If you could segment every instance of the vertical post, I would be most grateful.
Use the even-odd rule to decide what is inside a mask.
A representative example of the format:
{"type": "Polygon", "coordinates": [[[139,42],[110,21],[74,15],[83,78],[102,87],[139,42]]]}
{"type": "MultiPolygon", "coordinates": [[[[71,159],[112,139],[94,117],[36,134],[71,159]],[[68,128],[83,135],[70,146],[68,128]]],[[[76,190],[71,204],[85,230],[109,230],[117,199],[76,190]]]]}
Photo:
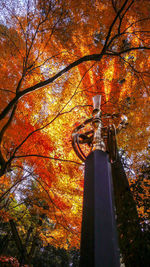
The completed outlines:
{"type": "Polygon", "coordinates": [[[101,134],[100,102],[100,96],[96,96],[94,99],[93,122],[94,130],[93,147],[93,151],[90,153],[85,162],[84,196],[83,201],[83,212],[82,223],[81,238],[80,261],[80,267],[120,267],[119,253],[117,241],[117,237],[115,220],[114,209],[112,186],[111,167],[109,161],[107,152],[105,150],[105,145],[102,139],[101,134]]]}

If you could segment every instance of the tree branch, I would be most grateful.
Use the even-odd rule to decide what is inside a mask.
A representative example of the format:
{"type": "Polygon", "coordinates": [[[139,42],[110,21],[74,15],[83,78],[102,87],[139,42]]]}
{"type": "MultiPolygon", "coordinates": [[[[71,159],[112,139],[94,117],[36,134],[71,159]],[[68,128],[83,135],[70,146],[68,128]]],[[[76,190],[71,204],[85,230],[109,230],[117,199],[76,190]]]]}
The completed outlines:
{"type": "Polygon", "coordinates": [[[82,163],[71,160],[63,159],[60,158],[47,156],[35,154],[31,154],[29,155],[19,155],[12,157],[15,158],[23,158],[32,157],[36,157],[48,159],[54,160],[58,161],[65,162],[73,163],[79,165],[85,165],[82,163]]]}
{"type": "Polygon", "coordinates": [[[119,51],[107,50],[109,51],[104,54],[108,55],[115,56],[121,56],[119,55],[124,54],[128,52],[142,50],[150,50],[150,47],[142,46],[138,46],[140,47],[133,47],[125,49],[121,51],[119,51]]]}
{"type": "Polygon", "coordinates": [[[102,54],[97,54],[87,55],[77,60],[70,64],[62,70],[60,71],[56,74],[50,78],[44,81],[38,83],[32,86],[27,88],[24,90],[17,93],[16,95],[10,102],[5,109],[1,112],[0,116],[0,120],[2,120],[8,113],[16,102],[22,97],[28,93],[29,93],[45,86],[51,83],[73,68],[81,64],[82,63],[90,61],[100,61],[104,54],[104,53],[102,54]]]}

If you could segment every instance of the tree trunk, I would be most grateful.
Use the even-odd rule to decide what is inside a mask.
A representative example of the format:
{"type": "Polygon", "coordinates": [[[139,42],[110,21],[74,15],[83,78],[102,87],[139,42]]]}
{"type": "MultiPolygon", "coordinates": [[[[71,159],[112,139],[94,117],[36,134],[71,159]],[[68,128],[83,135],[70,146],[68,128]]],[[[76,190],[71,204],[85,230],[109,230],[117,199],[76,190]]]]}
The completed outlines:
{"type": "Polygon", "coordinates": [[[9,234],[5,235],[2,239],[0,243],[0,256],[1,254],[2,256],[3,252],[4,254],[7,249],[9,242],[9,234]]]}
{"type": "Polygon", "coordinates": [[[26,248],[22,243],[22,242],[18,233],[18,231],[16,227],[16,225],[13,220],[8,221],[10,222],[10,225],[13,237],[16,244],[16,248],[17,247],[20,254],[20,258],[19,263],[20,261],[20,266],[23,266],[21,265],[26,263],[30,265],[30,264],[27,253],[26,248]]]}
{"type": "Polygon", "coordinates": [[[126,267],[148,267],[148,258],[146,245],[143,239],[143,234],[141,230],[137,211],[135,202],[133,198],[125,172],[121,161],[119,155],[118,156],[117,161],[112,164],[112,172],[114,188],[115,201],[117,218],[117,225],[118,229],[119,241],[120,251],[124,262],[126,267]]]}

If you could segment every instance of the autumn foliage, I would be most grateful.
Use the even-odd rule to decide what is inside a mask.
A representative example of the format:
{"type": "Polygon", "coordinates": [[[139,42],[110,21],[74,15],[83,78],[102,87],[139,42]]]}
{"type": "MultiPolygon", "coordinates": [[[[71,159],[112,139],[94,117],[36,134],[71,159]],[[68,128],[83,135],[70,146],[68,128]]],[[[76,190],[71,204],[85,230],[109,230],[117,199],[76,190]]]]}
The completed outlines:
{"type": "MultiPolygon", "coordinates": [[[[2,1],[1,12],[3,7],[4,13],[0,27],[0,78],[1,82],[0,123],[1,128],[0,137],[1,148],[0,153],[1,176],[0,180],[1,206],[0,214],[3,222],[7,222],[12,219],[16,222],[23,239],[30,225],[34,228],[33,235],[41,239],[44,245],[50,244],[60,247],[70,248],[75,247],[79,248],[82,206],[84,164],[76,157],[71,144],[71,134],[75,126],[91,116],[92,108],[92,96],[102,94],[102,114],[118,114],[117,119],[102,122],[119,124],[122,113],[128,118],[128,124],[118,135],[117,140],[119,149],[122,153],[127,175],[131,184],[138,181],[142,164],[149,156],[148,142],[149,138],[149,116],[150,112],[149,97],[150,38],[149,21],[150,2],[146,0],[127,0],[87,1],[83,0],[39,1],[29,0],[27,1],[2,1]]],[[[147,218],[148,210],[140,207],[139,213],[142,218],[147,218]]],[[[147,196],[148,191],[143,182],[142,187],[147,196]]]]}

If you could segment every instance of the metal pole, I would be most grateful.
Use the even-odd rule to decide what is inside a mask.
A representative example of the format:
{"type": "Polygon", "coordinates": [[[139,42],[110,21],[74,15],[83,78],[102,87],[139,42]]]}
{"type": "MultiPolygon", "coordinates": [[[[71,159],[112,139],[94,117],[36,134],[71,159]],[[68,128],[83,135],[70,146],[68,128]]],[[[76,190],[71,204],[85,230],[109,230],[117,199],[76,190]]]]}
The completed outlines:
{"type": "MultiPolygon", "coordinates": [[[[105,143],[102,136],[102,129],[103,127],[101,119],[101,96],[99,95],[93,97],[93,117],[77,127],[73,132],[73,147],[79,158],[85,161],[84,193],[83,202],[83,212],[82,223],[81,238],[80,261],[80,267],[120,267],[119,251],[117,241],[117,236],[114,210],[113,193],[112,186],[111,167],[106,149],[105,143]],[[86,143],[92,147],[92,152],[86,157],[79,145],[85,143],[86,143]],[[80,133],[81,129],[88,123],[92,123],[92,131],[83,133],[80,133]],[[93,132],[93,136],[88,134],[93,132]]],[[[107,139],[107,145],[110,149],[110,155],[113,154],[110,144],[114,144],[113,138],[111,138],[113,133],[113,128],[108,126],[110,130],[107,139]]]]}
{"type": "Polygon", "coordinates": [[[100,150],[95,150],[88,156],[85,162],[85,170],[84,191],[83,210],[82,225],[81,238],[80,261],[80,267],[120,267],[119,252],[117,241],[116,225],[115,222],[113,197],[112,186],[111,170],[109,161],[107,153],[100,150]]]}

